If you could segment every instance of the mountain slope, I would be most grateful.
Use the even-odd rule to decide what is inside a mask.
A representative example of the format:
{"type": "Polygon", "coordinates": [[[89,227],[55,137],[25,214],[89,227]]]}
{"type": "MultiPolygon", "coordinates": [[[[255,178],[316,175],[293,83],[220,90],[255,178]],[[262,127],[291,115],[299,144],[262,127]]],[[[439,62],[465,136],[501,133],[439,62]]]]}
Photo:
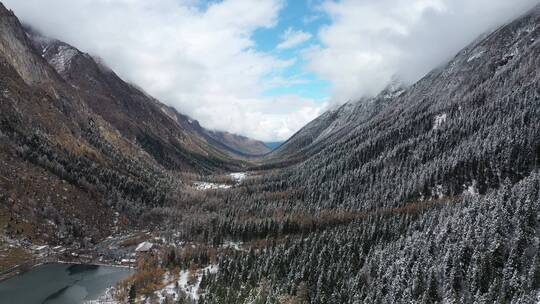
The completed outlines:
{"type": "Polygon", "coordinates": [[[540,292],[540,105],[540,5],[530,12],[469,45],[451,60],[405,90],[391,90],[371,99],[347,104],[318,118],[265,160],[274,170],[254,172],[237,183],[226,176],[220,180],[234,183],[214,191],[184,191],[181,176],[163,166],[171,160],[176,168],[206,171],[219,170],[229,156],[196,122],[148,97],[140,90],[95,70],[84,54],[63,51],[61,42],[44,60],[38,38],[31,47],[28,39],[16,34],[17,22],[4,25],[8,37],[18,37],[18,49],[3,47],[0,53],[0,225],[7,236],[35,243],[75,243],[85,248],[120,227],[159,223],[163,233],[154,230],[156,247],[148,261],[140,261],[141,271],[121,292],[140,291],[164,300],[153,290],[171,282],[161,291],[179,290],[194,282],[189,291],[203,303],[537,303],[540,292]],[[176,156],[177,149],[184,149],[198,157],[176,156]],[[69,72],[78,59],[85,64],[69,72]],[[209,161],[199,153],[212,153],[209,161]],[[169,133],[169,126],[183,133],[169,133]],[[161,121],[149,121],[145,114],[161,121]],[[206,150],[206,142],[216,150],[206,150]]]}
{"type": "Polygon", "coordinates": [[[185,173],[205,174],[240,169],[244,166],[243,155],[209,136],[197,123],[169,108],[134,86],[125,82],[98,60],[65,43],[45,37],[22,26],[15,15],[0,4],[0,163],[0,246],[6,245],[4,238],[17,240],[27,244],[39,243],[88,245],[101,239],[117,229],[152,224],[141,215],[180,199],[170,193],[182,193],[185,173]]]}
{"type": "Polygon", "coordinates": [[[251,156],[263,155],[271,151],[263,142],[255,140],[242,136],[234,134],[228,132],[218,131],[207,131],[208,136],[222,143],[237,153],[243,154],[251,156]]]}
{"type": "Polygon", "coordinates": [[[122,212],[117,219],[119,226],[137,222],[136,218],[126,216],[137,214],[141,208],[163,204],[169,183],[165,171],[157,165],[156,161],[130,141],[120,136],[114,128],[91,110],[84,99],[36,52],[16,17],[0,4],[0,75],[0,148],[0,222],[3,236],[30,242],[69,243],[95,241],[111,233],[115,222],[110,212],[116,210],[122,212]]]}
{"type": "Polygon", "coordinates": [[[178,112],[174,108],[162,105],[161,107],[164,112],[186,130],[189,130],[206,141],[213,146],[234,157],[250,157],[264,154],[270,150],[260,141],[254,140],[243,136],[221,131],[214,131],[203,128],[198,121],[178,112]]]}
{"type": "MultiPolygon", "coordinates": [[[[341,119],[325,114],[299,149],[309,151],[327,138],[332,138],[305,158],[295,159],[292,166],[268,172],[236,193],[220,211],[222,226],[213,229],[246,242],[259,238],[271,241],[262,251],[258,247],[243,254],[221,255],[218,273],[206,278],[205,303],[256,301],[277,302],[281,299],[310,303],[536,303],[540,292],[539,219],[540,120],[540,6],[468,46],[446,64],[434,70],[399,95],[389,96],[387,103],[364,118],[345,124],[344,133],[330,126],[341,119]],[[324,135],[326,129],[340,136],[324,135]]],[[[342,115],[351,111],[338,110],[342,115]]]]}
{"type": "Polygon", "coordinates": [[[325,147],[346,135],[357,126],[367,121],[371,118],[388,104],[396,97],[406,92],[401,85],[393,84],[386,89],[377,96],[373,98],[365,98],[359,101],[353,102],[348,102],[337,108],[326,112],[309,123],[271,153],[266,158],[267,162],[266,166],[281,166],[284,164],[298,162],[304,160],[313,155],[325,147]]]}
{"type": "MultiPolygon", "coordinates": [[[[538,110],[538,76],[537,72],[539,51],[538,34],[539,8],[527,15],[498,30],[463,50],[445,66],[433,71],[402,94],[396,97],[385,107],[364,123],[360,123],[339,139],[328,145],[301,166],[314,174],[308,180],[319,183],[318,176],[327,175],[326,186],[317,191],[323,196],[325,191],[347,188],[347,196],[360,194],[383,198],[394,197],[396,203],[403,200],[428,195],[427,189],[433,190],[439,183],[447,194],[461,193],[464,184],[470,184],[475,180],[482,191],[494,186],[507,177],[515,180],[527,175],[535,165],[538,155],[538,129],[531,125],[538,110]],[[381,186],[380,179],[390,176],[394,186],[403,191],[398,197],[384,191],[375,193],[367,188],[371,185],[381,186]],[[500,155],[512,155],[516,148],[529,158],[524,160],[519,157],[504,158],[500,155]],[[415,174],[420,179],[411,184],[410,174],[415,174]],[[515,146],[507,145],[510,138],[515,146]]],[[[305,175],[297,181],[305,184],[305,175]]]]}
{"type": "Polygon", "coordinates": [[[218,168],[224,168],[235,169],[236,158],[242,156],[223,148],[220,144],[209,141],[203,129],[186,116],[180,114],[150,96],[138,88],[125,82],[101,62],[69,45],[60,41],[45,37],[30,29],[28,32],[34,46],[65,81],[71,85],[85,101],[94,113],[99,115],[118,130],[123,136],[137,144],[159,162],[164,167],[170,169],[177,169],[207,173],[218,168]]]}

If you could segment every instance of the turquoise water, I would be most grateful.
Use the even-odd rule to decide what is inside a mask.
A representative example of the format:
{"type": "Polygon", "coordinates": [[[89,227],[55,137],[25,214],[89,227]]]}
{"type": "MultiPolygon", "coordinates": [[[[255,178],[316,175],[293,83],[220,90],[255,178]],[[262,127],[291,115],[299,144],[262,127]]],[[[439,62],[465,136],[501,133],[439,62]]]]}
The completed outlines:
{"type": "Polygon", "coordinates": [[[117,283],[131,274],[132,270],[124,268],[91,265],[69,264],[45,264],[37,267],[27,272],[5,281],[0,282],[0,303],[3,304],[42,304],[69,304],[82,303],[89,300],[94,300],[104,293],[107,288],[117,283]]]}

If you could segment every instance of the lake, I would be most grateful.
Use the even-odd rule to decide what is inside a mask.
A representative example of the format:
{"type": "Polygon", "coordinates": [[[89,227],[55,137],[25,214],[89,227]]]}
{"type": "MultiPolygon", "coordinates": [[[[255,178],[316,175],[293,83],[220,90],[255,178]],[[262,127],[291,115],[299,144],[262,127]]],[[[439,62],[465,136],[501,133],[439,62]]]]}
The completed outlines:
{"type": "Polygon", "coordinates": [[[82,303],[89,300],[94,300],[104,293],[106,289],[127,277],[133,272],[131,269],[115,267],[74,264],[46,264],[36,267],[29,271],[5,281],[0,282],[0,303],[5,304],[21,303],[28,304],[38,303],[49,304],[67,304],[82,303]]]}

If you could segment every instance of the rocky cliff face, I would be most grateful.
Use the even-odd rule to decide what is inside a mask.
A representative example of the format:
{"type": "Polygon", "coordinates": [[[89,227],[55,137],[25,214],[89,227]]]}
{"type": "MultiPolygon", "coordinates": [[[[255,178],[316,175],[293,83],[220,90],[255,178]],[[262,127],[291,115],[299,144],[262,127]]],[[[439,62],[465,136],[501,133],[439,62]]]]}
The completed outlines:
{"type": "Polygon", "coordinates": [[[21,24],[13,12],[8,10],[0,3],[0,52],[4,60],[14,67],[22,78],[29,83],[38,83],[45,82],[56,76],[52,69],[48,66],[43,64],[43,59],[32,51],[31,45],[21,24]]]}

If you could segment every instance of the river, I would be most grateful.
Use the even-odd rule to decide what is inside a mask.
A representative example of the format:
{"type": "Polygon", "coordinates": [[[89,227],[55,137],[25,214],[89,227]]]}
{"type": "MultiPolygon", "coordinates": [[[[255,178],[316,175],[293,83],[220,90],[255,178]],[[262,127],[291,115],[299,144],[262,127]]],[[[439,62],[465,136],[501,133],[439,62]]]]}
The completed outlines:
{"type": "Polygon", "coordinates": [[[0,282],[0,304],[7,304],[21,303],[28,304],[67,304],[82,303],[90,300],[94,300],[104,293],[107,288],[114,285],[131,274],[132,270],[125,268],[78,264],[46,264],[36,267],[29,271],[5,281],[0,282]]]}

